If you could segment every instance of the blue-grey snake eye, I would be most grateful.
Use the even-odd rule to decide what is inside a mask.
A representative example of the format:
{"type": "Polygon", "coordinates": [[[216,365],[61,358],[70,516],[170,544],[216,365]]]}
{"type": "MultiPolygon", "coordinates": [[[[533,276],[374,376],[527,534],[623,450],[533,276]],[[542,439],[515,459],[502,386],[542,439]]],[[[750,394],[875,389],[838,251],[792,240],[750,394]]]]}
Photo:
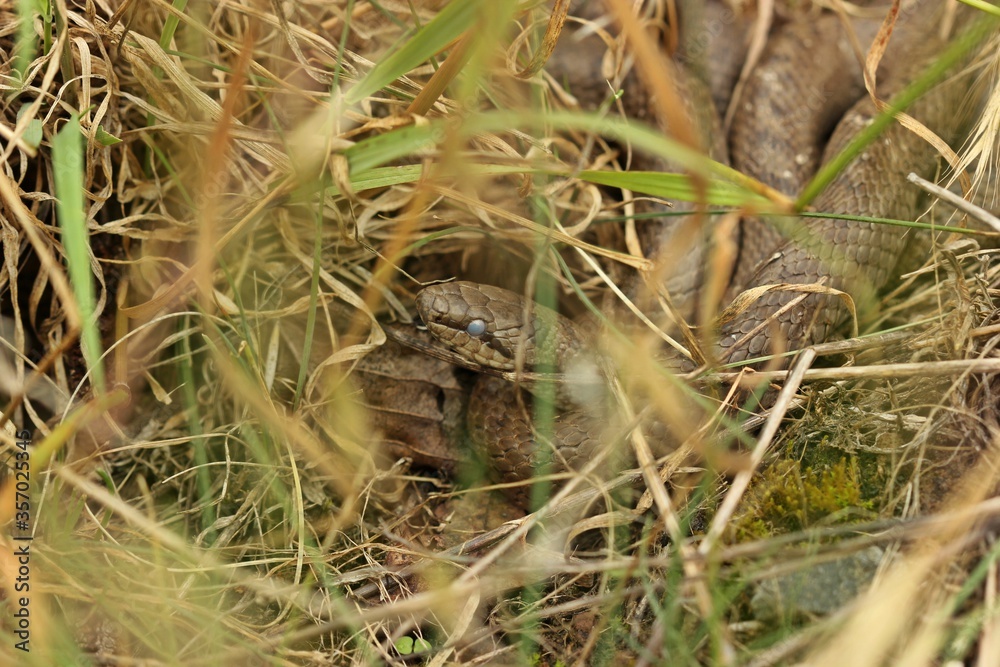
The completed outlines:
{"type": "Polygon", "coordinates": [[[470,336],[478,337],[485,333],[487,327],[485,321],[481,319],[474,319],[467,324],[466,331],[470,336]]]}

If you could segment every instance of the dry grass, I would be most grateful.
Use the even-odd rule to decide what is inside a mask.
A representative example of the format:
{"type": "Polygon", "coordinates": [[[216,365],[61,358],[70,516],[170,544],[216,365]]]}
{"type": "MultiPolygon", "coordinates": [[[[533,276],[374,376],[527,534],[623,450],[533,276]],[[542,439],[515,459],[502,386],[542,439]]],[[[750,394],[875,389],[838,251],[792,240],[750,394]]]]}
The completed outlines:
{"type": "MultiPolygon", "coordinates": [[[[642,195],[706,196],[710,205],[787,210],[792,203],[656,131],[618,117],[612,89],[598,85],[599,112],[581,114],[558,80],[533,71],[552,41],[551,7],[499,2],[285,3],[194,3],[181,11],[162,1],[82,8],[59,1],[25,28],[11,8],[0,8],[3,169],[0,204],[4,265],[0,274],[7,473],[0,496],[4,598],[0,653],[9,664],[370,664],[403,662],[545,664],[914,664],[999,661],[996,548],[988,538],[997,513],[998,448],[995,296],[1000,277],[993,253],[942,242],[928,266],[886,298],[883,314],[834,366],[771,377],[787,388],[762,430],[749,437],[711,401],[667,380],[655,357],[660,331],[609,344],[628,381],[617,396],[626,405],[638,386],[666,422],[691,438],[659,459],[639,431],[613,439],[649,463],[644,473],[625,473],[616,488],[594,491],[594,477],[579,476],[527,518],[489,494],[434,471],[458,455],[432,447],[453,434],[469,377],[419,363],[411,378],[371,361],[387,341],[380,321],[408,321],[419,281],[459,276],[540,294],[577,313],[652,264],[641,256],[599,245],[610,239],[635,248],[635,229],[618,229],[642,195]],[[755,618],[758,582],[878,546],[886,552],[874,591],[829,617],[755,618]],[[56,179],[52,144],[79,117],[89,248],[73,247],[55,205],[56,179]],[[9,620],[18,603],[15,536],[30,534],[31,653],[18,651],[9,620]],[[30,530],[14,528],[17,430],[32,431],[30,530]],[[699,178],[626,174],[632,146],[671,160],[699,178]],[[95,303],[88,307],[70,257],[83,250],[96,281],[95,303]],[[399,417],[409,450],[390,447],[399,417]],[[511,520],[471,545],[458,543],[511,520]]],[[[988,103],[976,148],[988,157],[996,138],[997,94],[988,103]]],[[[670,320],[658,307],[649,311],[652,323],[670,320]]]]}

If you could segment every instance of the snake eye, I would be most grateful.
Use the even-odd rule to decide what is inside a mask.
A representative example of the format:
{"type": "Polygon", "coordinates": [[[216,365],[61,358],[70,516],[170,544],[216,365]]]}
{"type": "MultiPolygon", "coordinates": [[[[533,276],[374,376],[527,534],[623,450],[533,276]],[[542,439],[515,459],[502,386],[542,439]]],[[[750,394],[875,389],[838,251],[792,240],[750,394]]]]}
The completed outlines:
{"type": "Polygon", "coordinates": [[[466,327],[466,332],[471,336],[478,337],[485,333],[487,326],[485,321],[481,319],[475,319],[470,321],[466,327]]]}

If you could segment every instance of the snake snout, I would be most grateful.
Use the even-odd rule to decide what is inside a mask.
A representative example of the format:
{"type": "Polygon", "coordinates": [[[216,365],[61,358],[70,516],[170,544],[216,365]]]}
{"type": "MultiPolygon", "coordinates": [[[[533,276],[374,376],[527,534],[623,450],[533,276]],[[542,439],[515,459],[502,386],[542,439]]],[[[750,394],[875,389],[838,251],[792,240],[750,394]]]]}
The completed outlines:
{"type": "Polygon", "coordinates": [[[418,293],[415,302],[417,311],[422,320],[429,326],[440,321],[441,317],[447,313],[447,300],[434,289],[435,286],[431,286],[418,293]]]}

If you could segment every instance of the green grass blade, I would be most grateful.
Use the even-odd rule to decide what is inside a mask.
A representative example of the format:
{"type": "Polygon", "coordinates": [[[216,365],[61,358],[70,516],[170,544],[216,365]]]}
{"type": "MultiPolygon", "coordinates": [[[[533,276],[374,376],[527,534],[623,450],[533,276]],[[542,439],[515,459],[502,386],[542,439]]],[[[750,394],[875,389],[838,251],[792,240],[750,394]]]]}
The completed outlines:
{"type": "Polygon", "coordinates": [[[345,100],[350,105],[356,104],[376,92],[407,72],[412,70],[443,49],[474,24],[480,4],[471,0],[453,0],[430,22],[418,30],[399,50],[383,59],[356,85],[346,93],[345,100]]]}
{"type": "MultiPolygon", "coordinates": [[[[179,20],[176,15],[170,14],[165,20],[159,41],[159,46],[165,50],[170,46],[179,24],[179,20]]],[[[178,13],[182,13],[186,10],[187,0],[174,0],[172,6],[178,13]]]]}
{"type": "Polygon", "coordinates": [[[18,25],[15,40],[13,69],[17,74],[19,80],[23,80],[28,66],[34,59],[37,51],[37,46],[33,26],[34,15],[38,12],[38,0],[17,0],[18,25]]]}
{"type": "Polygon", "coordinates": [[[442,128],[440,122],[419,126],[411,125],[360,141],[344,151],[352,174],[363,172],[412,154],[417,151],[433,146],[442,137],[442,128]]]}
{"type": "MultiPolygon", "coordinates": [[[[689,177],[684,174],[636,171],[632,172],[584,171],[574,174],[559,168],[485,164],[465,164],[463,171],[464,175],[497,176],[513,174],[545,175],[563,177],[574,175],[584,181],[599,185],[631,190],[636,193],[682,201],[700,201],[699,193],[693,188],[689,177]]],[[[377,167],[352,174],[350,181],[355,192],[416,182],[425,176],[425,166],[420,164],[383,167],[377,167]]],[[[717,206],[742,206],[751,205],[758,209],[765,209],[771,205],[764,197],[746,191],[726,181],[712,179],[704,198],[709,204],[717,206]]],[[[342,193],[334,185],[325,190],[332,197],[342,193]]]]}
{"type": "Polygon", "coordinates": [[[1000,8],[984,0],[960,0],[961,2],[979,10],[997,17],[1000,17],[1000,8]]]}
{"type": "Polygon", "coordinates": [[[53,138],[52,146],[55,192],[57,199],[57,214],[67,261],[70,281],[80,311],[81,321],[81,344],[84,356],[91,373],[92,385],[97,393],[104,390],[104,373],[101,360],[102,350],[99,330],[95,317],[95,299],[91,269],[91,256],[85,211],[84,184],[83,145],[78,117],[73,116],[53,138]]]}
{"type": "MultiPolygon", "coordinates": [[[[560,112],[547,114],[497,111],[481,113],[467,119],[465,125],[458,129],[451,123],[436,121],[418,126],[407,126],[365,139],[345,150],[353,181],[375,177],[371,170],[432,147],[442,142],[448,131],[460,131],[470,136],[479,133],[503,133],[515,128],[529,130],[590,131],[618,141],[643,147],[644,152],[669,160],[680,168],[717,182],[712,191],[714,197],[728,205],[748,205],[760,210],[774,207],[755,191],[757,183],[739,172],[677,142],[643,124],[595,114],[565,113],[560,112]]],[[[652,174],[641,176],[615,176],[610,172],[584,172],[580,177],[600,184],[615,185],[615,178],[622,178],[636,186],[634,190],[654,194],[682,195],[686,198],[695,198],[689,186],[679,187],[677,177],[652,174]]],[[[406,179],[417,172],[400,171],[395,175],[406,179]]],[[[379,178],[389,176],[389,172],[380,172],[379,178]]],[[[523,171],[528,174],[532,169],[526,166],[523,171]]],[[[556,171],[542,169],[550,174],[556,171]]]]}
{"type": "MultiPolygon", "coordinates": [[[[632,171],[626,172],[604,171],[588,171],[576,174],[580,179],[591,183],[630,190],[634,192],[681,201],[697,201],[700,195],[692,186],[690,177],[684,174],[660,172],[632,171]]],[[[708,204],[719,206],[736,206],[747,205],[752,199],[756,199],[758,208],[771,206],[765,198],[739,188],[728,182],[717,180],[711,180],[704,198],[708,204]]]]}

